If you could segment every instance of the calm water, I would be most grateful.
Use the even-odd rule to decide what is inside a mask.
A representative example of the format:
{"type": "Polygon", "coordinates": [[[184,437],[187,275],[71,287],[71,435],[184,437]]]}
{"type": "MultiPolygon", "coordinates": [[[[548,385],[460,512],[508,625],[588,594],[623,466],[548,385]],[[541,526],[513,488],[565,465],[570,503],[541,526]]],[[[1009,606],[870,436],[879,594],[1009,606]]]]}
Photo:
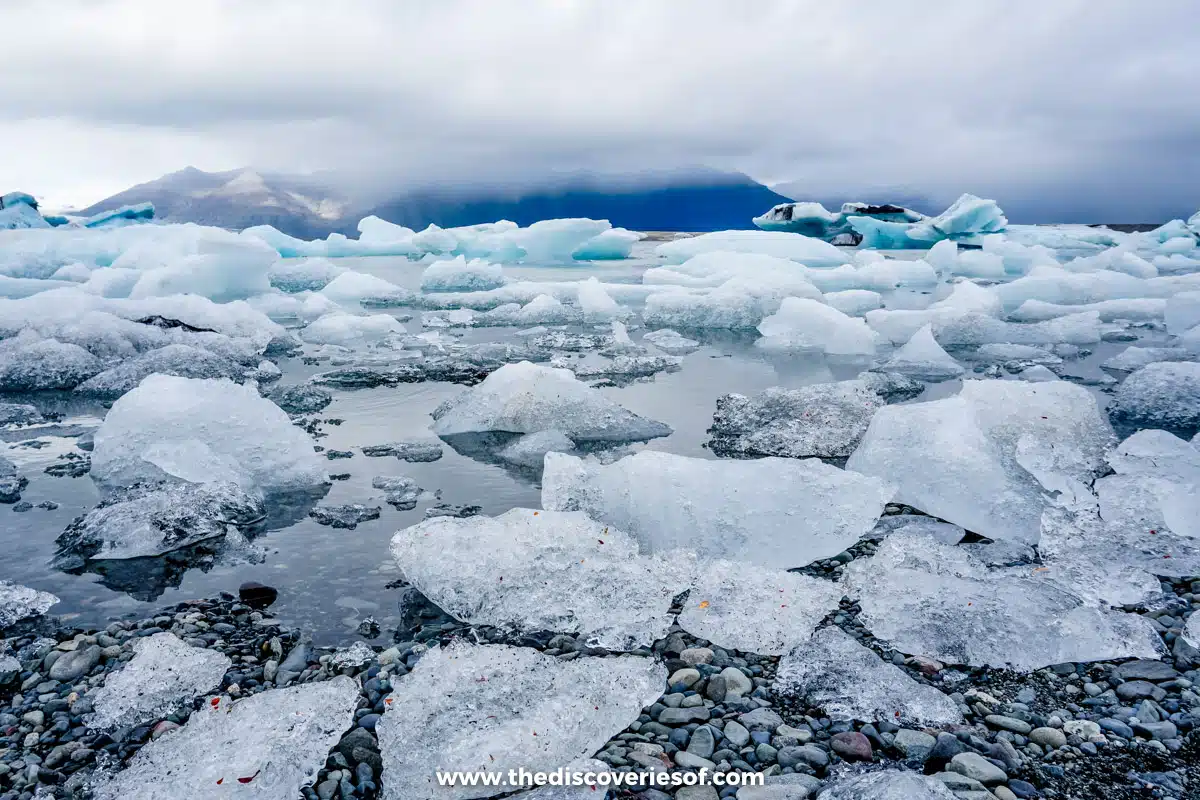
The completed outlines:
{"type": "MultiPolygon", "coordinates": [[[[383,642],[398,621],[401,590],[386,587],[399,576],[388,552],[393,532],[421,520],[428,501],[405,513],[388,506],[370,481],[377,475],[407,475],[428,491],[441,491],[441,502],[481,505],[484,514],[495,515],[517,506],[540,506],[540,489],[531,476],[462,456],[447,446],[440,461],[419,464],[362,456],[359,447],[399,440],[432,438],[430,412],[443,400],[465,390],[453,384],[425,383],[336,393],[333,404],[318,416],[345,420],[340,426],[326,426],[322,447],[356,452],[352,459],[329,462],[331,473],[350,473],[350,480],[335,482],[322,502],[330,504],[365,503],[383,507],[380,519],[359,524],[355,530],[333,530],[306,518],[255,539],[267,552],[262,563],[233,563],[224,557],[211,564],[181,565],[154,579],[141,574],[127,591],[105,585],[97,574],[67,575],[49,566],[56,536],[77,516],[89,510],[99,498],[89,478],[50,477],[42,471],[61,453],[74,450],[74,440],[48,435],[37,437],[44,447],[10,444],[7,454],[31,481],[22,498],[34,504],[52,499],[60,508],[15,513],[0,506],[0,577],[53,592],[63,600],[51,612],[81,624],[98,625],[122,615],[141,615],[166,604],[236,589],[242,581],[255,580],[277,587],[281,595],[272,612],[286,622],[310,629],[319,644],[346,643],[357,637],[353,630],[364,616],[373,615],[383,628],[383,642]]],[[[712,457],[703,446],[718,396],[729,392],[754,393],[772,386],[796,386],[855,377],[864,365],[830,363],[824,358],[768,357],[752,348],[752,337],[720,332],[687,334],[705,341],[704,347],[684,358],[682,370],[623,387],[601,389],[617,402],[642,415],[668,423],[676,431],[671,436],[637,446],[700,457],[712,457]]],[[[543,281],[578,280],[595,274],[602,281],[637,282],[651,258],[566,267],[504,267],[509,277],[543,281]]],[[[423,265],[400,259],[342,259],[343,265],[380,276],[408,288],[416,288],[423,265]]],[[[95,426],[105,413],[102,406],[37,396],[34,404],[68,414],[68,422],[95,426]]],[[[1096,345],[1093,357],[1070,365],[1071,375],[1098,375],[1097,364],[1126,345],[1096,345]]],[[[298,358],[281,361],[285,383],[297,383],[329,366],[305,366],[298,358]]],[[[515,339],[515,329],[465,330],[465,341],[515,339]]],[[[923,307],[929,297],[907,294],[889,298],[888,307],[923,307]]],[[[929,387],[927,398],[953,394],[957,381],[929,387]]],[[[420,332],[417,321],[406,324],[410,332],[420,332]]],[[[120,576],[112,576],[107,583],[120,585],[120,576]]],[[[643,331],[631,333],[636,342],[643,331]]]]}

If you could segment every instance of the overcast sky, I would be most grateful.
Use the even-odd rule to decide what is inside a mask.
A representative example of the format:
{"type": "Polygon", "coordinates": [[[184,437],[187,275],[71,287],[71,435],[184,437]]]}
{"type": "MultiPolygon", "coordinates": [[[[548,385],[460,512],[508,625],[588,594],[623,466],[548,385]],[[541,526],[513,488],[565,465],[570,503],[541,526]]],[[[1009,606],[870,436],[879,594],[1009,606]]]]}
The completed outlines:
{"type": "Polygon", "coordinates": [[[536,181],[553,172],[594,169],[622,171],[700,165],[739,170],[771,185],[785,183],[800,197],[924,197],[939,205],[966,191],[995,198],[1016,218],[1141,221],[1188,213],[1200,205],[1200,3],[1195,0],[672,0],[477,0],[170,0],[1,0],[0,47],[5,63],[0,91],[0,190],[30,190],[49,206],[88,205],[116,191],[188,165],[211,171],[248,165],[290,171],[337,169],[403,183],[478,177],[536,181]]]}

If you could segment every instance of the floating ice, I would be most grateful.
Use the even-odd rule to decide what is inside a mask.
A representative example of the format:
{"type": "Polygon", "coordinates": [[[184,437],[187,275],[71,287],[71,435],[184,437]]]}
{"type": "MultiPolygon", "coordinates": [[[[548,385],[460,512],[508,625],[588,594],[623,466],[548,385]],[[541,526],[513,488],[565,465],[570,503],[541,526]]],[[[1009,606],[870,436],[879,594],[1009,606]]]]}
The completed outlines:
{"type": "Polygon", "coordinates": [[[860,381],[845,381],[831,384],[820,384],[794,389],[775,387],[753,397],[732,393],[718,398],[709,445],[713,452],[722,456],[776,456],[792,458],[843,458],[849,456],[859,444],[875,411],[884,404],[882,399],[860,381]]]}
{"type": "Polygon", "coordinates": [[[324,288],[339,275],[347,270],[324,258],[307,258],[298,260],[279,261],[274,264],[268,274],[271,285],[285,292],[318,291],[324,288]]]}
{"type": "Polygon", "coordinates": [[[224,380],[200,380],[152,374],[133,390],[116,401],[96,433],[91,474],[98,483],[111,488],[172,478],[199,484],[214,479],[214,472],[234,479],[246,489],[254,487],[270,492],[303,489],[324,483],[325,471],[313,448],[312,438],[291,423],[284,411],[253,389],[224,380]]]}
{"type": "Polygon", "coordinates": [[[1167,347],[1149,347],[1145,348],[1131,345],[1120,353],[1104,361],[1101,366],[1107,369],[1126,372],[1132,372],[1150,364],[1163,362],[1188,361],[1194,359],[1195,355],[1185,348],[1167,347]]]}
{"type": "Polygon", "coordinates": [[[833,720],[883,721],[893,724],[915,724],[921,726],[945,726],[963,722],[955,701],[935,688],[918,683],[899,667],[885,662],[877,655],[837,627],[826,627],[816,632],[809,641],[796,644],[780,661],[775,682],[776,692],[801,698],[809,705],[822,707],[833,720]]]}
{"type": "Polygon", "coordinates": [[[305,342],[317,344],[332,344],[347,347],[353,347],[382,341],[393,335],[405,332],[405,326],[394,317],[388,314],[379,314],[357,315],[338,311],[324,315],[311,323],[300,333],[305,342]]]}
{"type": "Polygon", "coordinates": [[[1031,382],[1040,382],[1055,381],[1059,380],[1058,375],[1043,365],[1035,365],[1022,370],[1019,374],[1019,378],[1024,381],[1031,382]]]}
{"type": "Polygon", "coordinates": [[[703,563],[677,622],[684,630],[723,648],[747,651],[768,655],[781,655],[808,640],[821,620],[837,608],[844,591],[840,584],[799,574],[737,562],[719,560],[703,563]]]}
{"type": "Polygon", "coordinates": [[[946,784],[936,778],[913,772],[893,769],[843,777],[825,788],[818,796],[818,800],[956,800],[959,796],[950,791],[946,784]]]}
{"type": "Polygon", "coordinates": [[[1131,430],[1147,428],[1162,429],[1188,439],[1200,430],[1200,363],[1191,362],[1179,363],[1158,362],[1150,364],[1135,371],[1119,386],[1109,407],[1109,415],[1118,428],[1131,430]]]}
{"type": "Polygon", "coordinates": [[[849,216],[846,221],[854,231],[862,237],[861,246],[882,249],[927,248],[939,241],[949,239],[974,244],[980,244],[986,234],[1002,231],[1008,226],[1008,221],[994,201],[982,199],[969,194],[964,194],[939,216],[911,223],[886,221],[867,216],[849,216]]]}
{"type": "Polygon", "coordinates": [[[1027,300],[1008,315],[1010,319],[1020,322],[1038,322],[1081,313],[1096,312],[1102,321],[1109,322],[1120,319],[1135,321],[1149,321],[1164,318],[1166,307],[1166,301],[1158,298],[1134,298],[1126,299],[1107,300],[1089,304],[1069,305],[1050,303],[1039,300],[1027,300]]]}
{"type": "Polygon", "coordinates": [[[673,597],[687,589],[692,576],[689,562],[683,559],[640,556],[637,543],[617,529],[592,520],[578,512],[536,511],[517,507],[497,517],[433,518],[398,532],[392,539],[392,553],[405,578],[431,601],[456,618],[469,623],[522,632],[551,631],[581,635],[596,646],[620,651],[647,645],[665,636],[673,621],[670,611],[673,597]],[[454,552],[462,556],[446,560],[445,553],[454,552]]]}
{"type": "Polygon", "coordinates": [[[884,370],[930,381],[948,380],[960,376],[964,371],[963,367],[940,346],[935,339],[930,325],[925,325],[901,348],[895,352],[884,366],[884,370]]]}
{"type": "Polygon", "coordinates": [[[607,465],[558,453],[546,454],[542,498],[544,508],[564,511],[581,510],[632,535],[648,553],[680,549],[692,550],[703,557],[726,558],[777,568],[799,566],[839,553],[870,529],[893,494],[893,488],[882,481],[827,465],[815,459],[801,460],[771,458],[746,461],[711,461],[645,450],[607,465]]]}
{"type": "Polygon", "coordinates": [[[847,262],[847,256],[832,245],[824,241],[799,234],[774,231],[738,231],[730,230],[702,234],[698,236],[663,243],[656,248],[656,254],[670,263],[682,263],[697,255],[718,251],[732,253],[759,254],[792,260],[810,267],[835,267],[847,262]]]}
{"type": "Polygon", "coordinates": [[[60,601],[55,595],[0,579],[0,631],[28,618],[42,615],[52,606],[60,601]]]}
{"type": "Polygon", "coordinates": [[[497,457],[503,461],[517,466],[540,469],[543,465],[545,454],[549,452],[571,453],[575,448],[573,441],[560,430],[546,430],[522,436],[498,452],[497,457]]]}
{"type": "Polygon", "coordinates": [[[606,322],[620,317],[626,314],[625,310],[611,298],[597,279],[593,276],[579,283],[578,290],[578,301],[583,313],[584,320],[588,322],[606,322]]]}
{"type": "Polygon", "coordinates": [[[109,399],[114,399],[134,389],[148,376],[155,373],[193,379],[214,379],[223,378],[240,382],[247,370],[230,360],[201,349],[186,345],[174,344],[149,351],[94,376],[74,388],[76,392],[109,399]]]}
{"type": "Polygon", "coordinates": [[[110,777],[102,776],[93,790],[97,800],[174,800],[185,797],[203,800],[232,797],[290,800],[300,795],[301,787],[310,785],[343,732],[351,725],[360,689],[352,678],[341,676],[331,680],[266,691],[232,702],[222,696],[217,704],[205,703],[181,729],[147,743],[135,754],[126,768],[110,777]]]}
{"type": "Polygon", "coordinates": [[[644,234],[621,228],[614,228],[598,234],[587,240],[573,250],[570,255],[573,260],[609,260],[629,258],[634,244],[644,238],[644,234]]]}
{"type": "Polygon", "coordinates": [[[338,275],[321,290],[322,295],[337,302],[348,303],[385,298],[394,298],[398,302],[412,297],[412,293],[383,279],[368,274],[347,270],[338,275]]]}
{"type": "Polygon", "coordinates": [[[501,266],[481,259],[475,259],[468,261],[460,255],[451,260],[436,261],[426,268],[421,276],[421,291],[428,292],[484,291],[504,286],[505,280],[501,266]]]}
{"type": "Polygon", "coordinates": [[[774,350],[814,350],[830,355],[858,356],[875,354],[875,335],[863,320],[851,317],[831,307],[807,298],[789,297],[784,299],[777,312],[763,320],[757,327],[764,338],[755,345],[774,350]]]}
{"type": "Polygon", "coordinates": [[[0,197],[0,230],[12,230],[44,228],[50,228],[51,224],[38,212],[38,204],[32,196],[21,192],[11,192],[0,197]]]}
{"type": "Polygon", "coordinates": [[[878,292],[862,289],[853,289],[826,293],[823,300],[833,308],[847,315],[856,316],[862,315],[869,311],[882,307],[882,297],[878,292]]]}
{"type": "Polygon", "coordinates": [[[1158,658],[1162,642],[1147,620],[1137,615],[1105,611],[1021,567],[991,571],[961,548],[947,546],[928,536],[902,533],[886,537],[872,558],[855,560],[846,566],[843,579],[849,595],[861,605],[860,619],[872,633],[903,653],[933,657],[947,663],[1010,668],[1019,671],[1031,671],[1050,664],[1107,660],[1133,657],[1158,658]]]}
{"type": "Polygon", "coordinates": [[[1166,307],[1164,313],[1164,319],[1168,329],[1171,333],[1179,335],[1200,325],[1200,290],[1175,294],[1166,301],[1166,307]]]}
{"type": "Polygon", "coordinates": [[[87,721],[88,727],[101,730],[134,726],[163,717],[217,687],[233,662],[219,651],[190,646],[170,632],[163,632],[133,641],[134,657],[118,670],[108,674],[102,686],[90,697],[95,712],[87,721]]]}
{"type": "Polygon", "coordinates": [[[400,460],[416,463],[437,461],[443,456],[443,448],[441,442],[435,441],[408,441],[396,442],[380,445],[369,445],[362,448],[364,455],[371,457],[394,457],[400,460]]]}
{"type": "Polygon", "coordinates": [[[700,346],[700,342],[689,338],[669,328],[664,328],[647,333],[642,340],[665,352],[673,354],[680,354],[693,351],[700,346]]]}
{"type": "MultiPolygon", "coordinates": [[[[0,402],[0,427],[17,427],[36,424],[46,421],[40,411],[34,406],[29,404],[9,403],[0,402]]],[[[0,476],[4,469],[0,468],[0,476]]]]}
{"type": "Polygon", "coordinates": [[[399,510],[412,510],[422,497],[422,490],[413,479],[402,476],[378,476],[372,479],[372,487],[385,491],[385,501],[399,510]]]}
{"type": "Polygon", "coordinates": [[[903,207],[887,204],[880,205],[857,202],[844,203],[839,212],[830,212],[819,202],[797,202],[777,205],[764,214],[752,219],[757,228],[769,231],[785,231],[818,238],[831,242],[851,232],[846,219],[850,216],[860,216],[891,222],[916,222],[926,218],[923,214],[903,207]]]}
{"type": "Polygon", "coordinates": [[[1037,345],[1066,343],[1078,345],[1093,344],[1102,340],[1099,315],[1095,312],[1084,312],[1037,323],[1015,324],[977,313],[968,313],[947,321],[940,326],[936,335],[938,341],[944,346],[977,346],[992,343],[1003,343],[1037,345]]]}
{"type": "Polygon", "coordinates": [[[642,708],[660,698],[667,675],[665,668],[651,659],[629,656],[602,659],[585,657],[565,662],[528,648],[458,644],[426,652],[409,675],[395,683],[392,703],[376,727],[384,760],[382,783],[386,800],[463,799],[488,797],[518,789],[504,781],[498,786],[438,786],[434,771],[495,771],[507,778],[508,770],[549,771],[591,754],[637,718],[642,708]]]}
{"type": "Polygon", "coordinates": [[[330,662],[336,669],[356,668],[368,664],[375,658],[376,654],[372,648],[363,642],[357,640],[350,647],[336,651],[331,658],[330,662]]]}
{"type": "Polygon", "coordinates": [[[265,517],[265,507],[261,498],[247,493],[232,483],[213,482],[194,485],[135,486],[117,491],[86,514],[73,521],[57,539],[56,563],[63,567],[77,566],[87,559],[117,559],[155,556],[225,536],[230,529],[252,525],[265,517]]]}
{"type": "MultiPolygon", "coordinates": [[[[627,382],[637,378],[647,377],[663,372],[678,370],[682,362],[680,358],[663,355],[619,355],[611,360],[595,364],[583,364],[576,362],[566,365],[581,379],[609,378],[615,381],[627,382]]],[[[552,365],[557,366],[556,359],[552,359],[552,365]]]]}
{"type": "Polygon", "coordinates": [[[51,339],[43,339],[30,332],[0,342],[0,392],[17,392],[72,389],[100,372],[104,368],[98,359],[80,346],[51,339]]]}
{"type": "Polygon", "coordinates": [[[317,412],[322,410],[332,402],[332,393],[320,387],[309,385],[280,385],[271,390],[267,397],[285,411],[290,414],[308,414],[317,412]]]}
{"type": "Polygon", "coordinates": [[[552,368],[523,362],[504,366],[492,373],[479,385],[444,403],[434,411],[434,432],[441,436],[467,433],[497,431],[513,433],[533,433],[545,430],[560,430],[574,441],[639,441],[669,435],[672,429],[662,423],[644,418],[614,403],[597,390],[584,385],[569,370],[552,368]]]}
{"type": "Polygon", "coordinates": [[[1125,439],[1107,458],[1108,462],[1118,474],[1163,477],[1182,480],[1200,480],[1200,451],[1193,442],[1189,442],[1162,430],[1142,430],[1125,439]]]}

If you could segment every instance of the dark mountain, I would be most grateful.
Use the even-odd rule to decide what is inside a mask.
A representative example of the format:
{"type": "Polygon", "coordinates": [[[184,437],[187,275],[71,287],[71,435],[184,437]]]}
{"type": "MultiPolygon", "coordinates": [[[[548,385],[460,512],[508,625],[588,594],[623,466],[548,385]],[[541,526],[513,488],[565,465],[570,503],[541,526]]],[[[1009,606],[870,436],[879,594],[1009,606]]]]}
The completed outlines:
{"type": "Polygon", "coordinates": [[[549,186],[516,190],[511,187],[463,186],[429,187],[400,192],[381,202],[356,201],[315,178],[262,173],[249,169],[210,174],[190,167],[151,182],[135,186],[77,213],[83,216],[138,202],[153,202],[157,218],[175,222],[193,222],[235,229],[266,223],[293,236],[312,240],[336,231],[355,236],[358,219],[369,214],[419,230],[431,223],[451,227],[508,219],[524,226],[542,219],[570,217],[609,219],[613,225],[637,230],[704,231],[752,227],[751,218],[788,199],[741,174],[706,171],[667,174],[634,180],[580,175],[549,186]]]}

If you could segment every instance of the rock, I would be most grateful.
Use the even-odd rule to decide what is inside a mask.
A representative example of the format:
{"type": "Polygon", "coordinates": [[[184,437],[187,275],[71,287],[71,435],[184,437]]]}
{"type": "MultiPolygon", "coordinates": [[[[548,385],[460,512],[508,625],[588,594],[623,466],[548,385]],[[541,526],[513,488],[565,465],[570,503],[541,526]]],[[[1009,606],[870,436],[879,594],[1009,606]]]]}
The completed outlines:
{"type": "Polygon", "coordinates": [[[1021,720],[1000,715],[987,715],[984,720],[989,726],[1005,730],[1024,735],[1030,734],[1032,726],[1028,723],[1021,720]]]}
{"type": "Polygon", "coordinates": [[[810,744],[797,747],[789,747],[781,749],[777,755],[777,759],[780,766],[793,766],[801,762],[806,763],[814,767],[823,767],[828,765],[830,759],[827,751],[815,745],[810,744]]]}
{"type": "Polygon", "coordinates": [[[719,796],[716,788],[710,785],[698,785],[696,786],[684,786],[678,789],[675,795],[676,800],[719,800],[719,796]]]}
{"type": "Polygon", "coordinates": [[[44,723],[44,713],[40,710],[36,710],[25,713],[22,717],[23,721],[35,727],[40,726],[44,723]]]}
{"type": "Polygon", "coordinates": [[[1119,720],[1110,718],[1100,720],[1099,725],[1105,732],[1112,733],[1120,737],[1128,740],[1134,738],[1134,733],[1133,729],[1123,722],[1119,720]]]}
{"type": "Polygon", "coordinates": [[[705,687],[704,696],[718,704],[722,703],[725,699],[727,694],[727,688],[725,679],[720,674],[709,677],[705,687]]]}
{"type": "Polygon", "coordinates": [[[1101,727],[1095,722],[1088,720],[1072,720],[1064,723],[1063,728],[1064,732],[1068,735],[1076,735],[1086,740],[1101,733],[1101,727]]]}
{"type": "Polygon", "coordinates": [[[937,743],[937,739],[933,736],[923,732],[910,729],[902,729],[895,734],[894,745],[904,756],[906,760],[918,763],[924,763],[937,743]]]}
{"type": "Polygon", "coordinates": [[[687,751],[680,751],[674,754],[675,763],[679,766],[694,769],[706,769],[711,770],[715,769],[715,763],[705,758],[700,757],[687,751]]]}
{"type": "Polygon", "coordinates": [[[687,648],[680,653],[680,659],[691,666],[695,666],[701,664],[711,664],[714,656],[713,650],[706,648],[687,648]]]}
{"type": "Polygon", "coordinates": [[[668,679],[668,685],[673,687],[682,685],[686,688],[690,688],[698,682],[701,676],[699,672],[693,668],[685,668],[675,671],[668,679]]]}
{"type": "Polygon", "coordinates": [[[1166,692],[1153,683],[1143,680],[1131,680],[1117,686],[1116,691],[1117,696],[1123,700],[1130,701],[1151,698],[1159,702],[1166,697],[1166,692]]]}
{"type": "Polygon", "coordinates": [[[1060,730],[1048,727],[1041,727],[1031,730],[1029,736],[1030,740],[1041,746],[1055,749],[1060,748],[1066,745],[1066,735],[1060,730]]]}
{"type": "Polygon", "coordinates": [[[986,785],[992,785],[1007,782],[1006,772],[974,752],[965,752],[954,756],[949,765],[949,770],[986,785]]]}
{"type": "Polygon", "coordinates": [[[729,720],[725,725],[722,732],[725,738],[730,744],[736,748],[740,748],[744,746],[749,742],[750,736],[749,731],[741,724],[735,720],[729,720]]]}
{"type": "Polygon", "coordinates": [[[278,589],[253,581],[243,582],[239,589],[239,600],[252,608],[259,609],[267,608],[275,602],[278,596],[278,589]]]}
{"type": "Polygon", "coordinates": [[[830,744],[833,751],[848,761],[871,761],[873,756],[871,743],[865,735],[859,732],[845,732],[835,734],[831,737],[830,744]]]}
{"type": "Polygon", "coordinates": [[[661,724],[672,726],[686,725],[691,722],[706,722],[711,716],[709,710],[704,707],[692,707],[690,708],[667,708],[659,715],[658,720],[661,724]]]}
{"type": "Polygon", "coordinates": [[[54,680],[62,682],[74,681],[87,674],[100,662],[102,648],[94,644],[85,648],[65,653],[56,660],[49,670],[49,677],[54,680]]]}
{"type": "Polygon", "coordinates": [[[715,739],[712,728],[705,725],[697,728],[692,734],[687,748],[687,752],[693,755],[706,759],[711,757],[715,749],[715,739]]]}
{"type": "Polygon", "coordinates": [[[1138,735],[1150,739],[1160,741],[1177,738],[1178,730],[1176,725],[1170,721],[1154,722],[1145,722],[1137,721],[1132,724],[1133,731],[1138,735]]]}
{"type": "Polygon", "coordinates": [[[1126,681],[1142,680],[1155,682],[1171,680],[1179,677],[1179,673],[1170,664],[1160,661],[1145,659],[1140,659],[1122,664],[1116,667],[1115,674],[1126,681]]]}
{"type": "Polygon", "coordinates": [[[740,670],[735,667],[726,667],[719,675],[725,680],[727,696],[740,697],[750,693],[754,687],[752,681],[740,670]]]}
{"type": "Polygon", "coordinates": [[[1036,787],[1025,781],[1017,779],[1013,779],[1008,782],[1008,787],[1017,798],[1037,798],[1041,796],[1036,787]]]}
{"type": "Polygon", "coordinates": [[[739,717],[738,721],[749,730],[762,729],[773,731],[784,723],[779,714],[768,708],[759,708],[743,714],[739,717]]]}

